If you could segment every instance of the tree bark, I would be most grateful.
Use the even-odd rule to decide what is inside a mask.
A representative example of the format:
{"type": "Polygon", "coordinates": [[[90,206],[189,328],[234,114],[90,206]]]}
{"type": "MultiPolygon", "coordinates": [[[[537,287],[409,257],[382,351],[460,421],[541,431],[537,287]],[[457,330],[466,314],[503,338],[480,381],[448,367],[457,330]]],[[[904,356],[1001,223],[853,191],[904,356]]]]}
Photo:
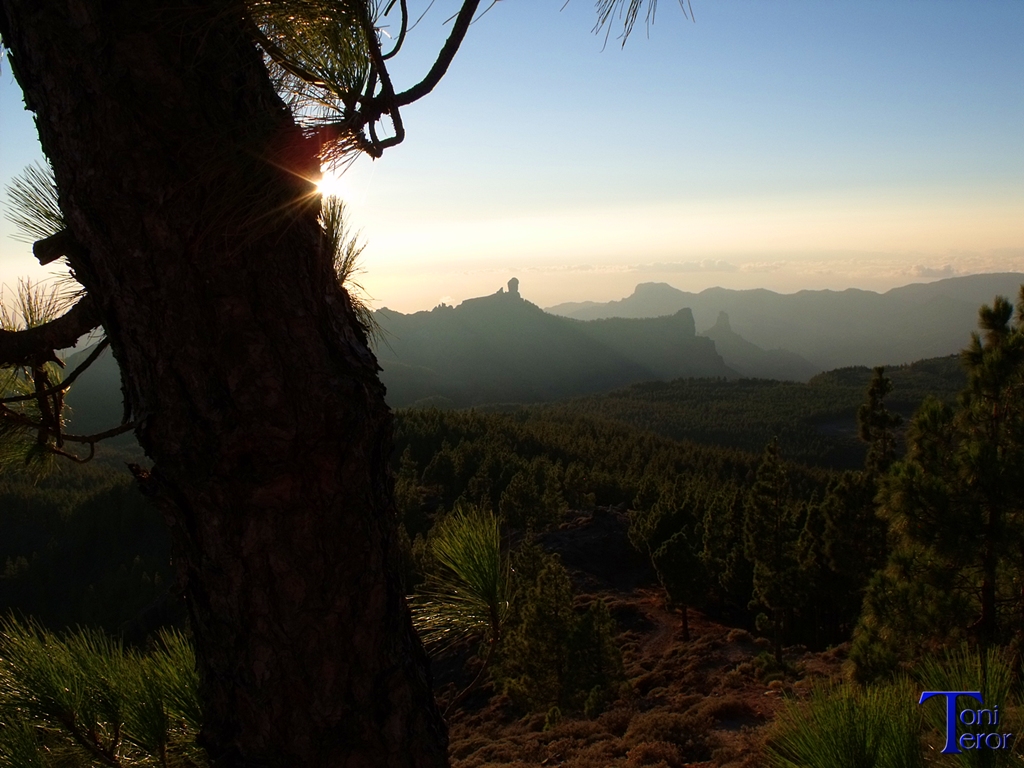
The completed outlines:
{"type": "Polygon", "coordinates": [[[54,170],[68,227],[84,250],[68,257],[79,280],[86,286],[122,370],[138,438],[155,466],[139,480],[161,508],[172,532],[174,560],[187,603],[201,674],[205,724],[200,738],[219,767],[447,766],[445,728],[433,700],[426,658],[410,623],[397,566],[392,480],[388,469],[391,421],[376,366],[320,234],[311,178],[318,174],[317,147],[304,138],[268,80],[261,58],[246,34],[240,4],[213,0],[138,3],[134,0],[0,0],[0,30],[54,170]]]}

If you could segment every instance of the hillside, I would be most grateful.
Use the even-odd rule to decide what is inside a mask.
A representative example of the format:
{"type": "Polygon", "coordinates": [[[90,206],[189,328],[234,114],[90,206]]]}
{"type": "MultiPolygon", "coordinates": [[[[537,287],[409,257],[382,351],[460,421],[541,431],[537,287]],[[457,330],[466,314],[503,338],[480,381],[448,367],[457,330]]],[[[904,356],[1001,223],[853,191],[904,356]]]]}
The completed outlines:
{"type": "MultiPolygon", "coordinates": [[[[757,430],[786,422],[821,432],[823,418],[844,418],[863,398],[871,370],[847,367],[816,376],[806,384],[750,380],[681,379],[667,383],[651,382],[559,405],[519,407],[508,413],[414,409],[398,412],[395,427],[395,493],[406,582],[412,588],[428,574],[428,543],[433,525],[458,504],[496,510],[505,522],[521,585],[514,593],[520,622],[535,603],[540,620],[576,615],[581,628],[599,604],[608,612],[605,628],[619,666],[609,665],[607,686],[581,687],[568,672],[549,701],[526,702],[501,666],[519,657],[508,639],[496,665],[472,694],[450,707],[451,761],[458,768],[524,768],[535,765],[752,768],[765,764],[761,748],[779,730],[785,700],[804,699],[816,684],[839,681],[865,584],[884,555],[881,523],[869,505],[874,493],[861,476],[786,463],[787,505],[796,512],[786,530],[817,556],[800,559],[793,576],[801,586],[774,659],[772,642],[751,633],[763,623],[746,529],[766,460],[757,430]],[[684,612],[670,589],[672,574],[658,553],[689,539],[699,547],[697,582],[705,585],[684,612]],[[695,417],[703,435],[683,435],[719,443],[740,435],[753,444],[753,453],[681,442],[651,433],[685,428],[695,417]],[[543,591],[544,576],[566,568],[566,592],[543,591]],[[622,423],[644,411],[659,419],[656,425],[622,423]],[[529,576],[531,561],[544,568],[529,576]]],[[[83,622],[143,636],[154,627],[183,621],[173,588],[168,589],[166,543],[161,550],[161,522],[125,475],[108,489],[87,474],[96,467],[75,468],[68,478],[85,492],[66,496],[67,488],[9,484],[3,503],[12,510],[3,541],[7,570],[0,582],[0,607],[15,608],[57,626],[83,622]]],[[[907,412],[928,392],[947,397],[964,383],[958,360],[943,357],[892,370],[891,407],[907,412]]],[[[433,657],[435,692],[446,709],[480,670],[479,646],[471,644],[452,657],[433,657]]],[[[594,633],[573,630],[565,634],[535,632],[523,653],[588,652],[566,638],[589,638],[594,633]]],[[[625,345],[633,324],[592,325],[625,345]]],[[[507,637],[527,637],[512,621],[507,637]]]]}
{"type": "Polygon", "coordinates": [[[400,407],[423,402],[462,406],[496,402],[541,402],[575,395],[605,391],[639,381],[672,379],[682,377],[737,377],[737,373],[726,366],[711,340],[696,335],[692,313],[682,308],[670,316],[639,320],[618,319],[583,322],[549,314],[522,298],[513,279],[508,292],[503,289],[493,295],[467,300],[457,307],[442,305],[430,311],[405,315],[386,308],[374,314],[384,333],[384,340],[376,349],[391,406],[400,407]]]}
{"type": "MultiPolygon", "coordinates": [[[[673,382],[677,379],[769,379],[778,382],[806,382],[819,372],[853,365],[849,363],[824,366],[794,349],[799,341],[828,346],[821,359],[862,359],[856,382],[844,389],[842,413],[824,413],[788,385],[746,382],[715,390],[717,398],[726,393],[759,409],[743,416],[749,432],[757,427],[759,446],[773,434],[805,433],[800,440],[810,447],[810,437],[832,429],[826,425],[838,419],[844,432],[852,432],[853,414],[866,388],[872,366],[904,358],[909,362],[931,356],[927,350],[942,347],[945,357],[965,347],[975,326],[979,302],[973,294],[994,287],[984,282],[963,278],[920,286],[908,286],[886,294],[809,292],[788,297],[764,292],[706,291],[700,295],[684,294],[664,285],[639,286],[636,293],[616,306],[638,307],[638,296],[693,298],[696,311],[685,307],[660,317],[580,320],[550,314],[521,297],[517,282],[492,295],[468,300],[457,307],[445,306],[407,315],[384,308],[374,314],[384,333],[376,348],[391,407],[425,406],[466,407],[500,403],[540,403],[603,393],[644,382],[673,382]],[[717,296],[742,307],[716,311],[702,336],[696,333],[709,311],[699,307],[717,296]],[[758,343],[755,338],[769,336],[771,316],[788,318],[785,341],[758,343]],[[885,308],[894,295],[905,297],[903,315],[885,308]],[[943,298],[942,293],[959,285],[970,299],[943,298]],[[792,299],[814,309],[789,318],[792,299]],[[875,306],[851,317],[860,298],[875,306]],[[764,306],[763,318],[750,317],[751,307],[764,306]],[[883,332],[877,327],[897,324],[901,331],[883,332]],[[783,399],[792,397],[802,405],[795,410],[783,399]],[[736,316],[747,317],[748,328],[742,329],[736,316]],[[829,321],[822,307],[835,304],[829,321]],[[817,414],[816,426],[808,427],[811,412],[817,414]]],[[[69,430],[78,433],[96,432],[117,424],[121,417],[121,397],[117,367],[108,351],[70,390],[67,401],[72,409],[69,430]]],[[[659,415],[660,411],[643,415],[643,428],[671,429],[666,424],[678,423],[678,415],[659,415]]],[[[719,424],[710,439],[759,451],[747,438],[724,437],[719,424]]],[[[960,386],[959,367],[952,363],[952,379],[933,382],[944,395],[960,386]]],[[[666,391],[701,391],[718,386],[707,382],[672,384],[666,391]]],[[[68,359],[69,371],[89,353],[85,349],[68,359]]],[[[899,407],[908,413],[922,399],[916,396],[899,407]]],[[[978,276],[1011,283],[1021,276],[978,276]]],[[[691,438],[693,428],[667,433],[691,438]]]]}
{"type": "MultiPolygon", "coordinates": [[[[517,290],[501,291],[492,295],[468,300],[457,307],[441,305],[431,310],[406,315],[384,308],[373,314],[383,333],[375,348],[391,407],[434,405],[461,407],[500,402],[536,403],[610,390],[637,382],[692,377],[736,378],[739,374],[724,363],[711,339],[696,335],[693,316],[687,308],[659,318],[580,321],[552,315],[523,299],[517,290]]],[[[71,388],[66,401],[71,409],[69,429],[78,433],[101,431],[119,423],[122,412],[119,373],[111,354],[107,350],[71,388]]],[[[69,357],[67,370],[73,370],[92,350],[88,348],[69,357]]]]}
{"type": "MultiPolygon", "coordinates": [[[[609,419],[674,439],[758,452],[774,437],[779,437],[782,454],[788,459],[813,465],[855,469],[863,464],[865,448],[857,436],[857,414],[873,374],[868,367],[848,367],[816,375],[805,383],[752,379],[729,381],[697,379],[642,383],[605,394],[589,396],[547,406],[550,410],[576,415],[609,419]]],[[[886,407],[908,419],[929,394],[951,402],[967,381],[957,356],[919,361],[885,371],[893,383],[893,391],[886,401],[886,407]]]]}
{"type": "MultiPolygon", "coordinates": [[[[70,387],[65,399],[66,406],[67,432],[77,434],[94,434],[117,426],[122,420],[123,410],[120,371],[108,347],[100,356],[70,387]]],[[[65,372],[70,373],[83,363],[93,350],[91,346],[75,352],[65,359],[65,372]]]]}
{"type": "Polygon", "coordinates": [[[723,311],[719,315],[715,325],[702,334],[714,341],[717,350],[729,366],[745,377],[791,381],[806,381],[820,370],[817,366],[799,355],[784,349],[765,350],[746,340],[732,329],[728,314],[723,311]]]}
{"type": "Polygon", "coordinates": [[[691,309],[699,328],[714,325],[720,312],[727,312],[732,329],[744,339],[764,349],[784,348],[805,358],[821,370],[855,365],[904,364],[918,359],[951,355],[966,345],[970,332],[976,328],[978,308],[1000,294],[1015,299],[1024,280],[1024,273],[995,273],[952,278],[925,284],[908,285],[882,293],[853,289],[842,291],[802,291],[792,294],[781,294],[766,290],[730,290],[717,287],[691,294],[660,282],[639,284],[632,295],[621,300],[604,303],[561,304],[546,309],[552,313],[583,320],[613,317],[643,318],[671,314],[684,307],[691,309]]]}
{"type": "MultiPolygon", "coordinates": [[[[868,367],[848,367],[817,374],[805,382],[737,377],[730,369],[713,368],[710,376],[672,377],[672,366],[688,362],[676,348],[643,338],[647,328],[661,326],[663,340],[690,327],[685,316],[644,321],[624,320],[568,323],[563,345],[531,357],[528,344],[498,348],[490,346],[483,332],[476,339],[476,358],[466,355],[468,331],[463,325],[464,339],[445,354],[428,348],[430,342],[440,345],[443,335],[425,334],[423,357],[436,356],[432,367],[405,364],[392,357],[383,361],[389,401],[393,407],[441,405],[448,407],[471,405],[487,410],[507,408],[499,403],[534,403],[534,407],[611,419],[673,438],[758,452],[774,436],[780,437],[784,456],[822,466],[858,467],[863,461],[863,446],[856,438],[856,410],[863,401],[872,373],[868,367]],[[645,368],[626,357],[631,343],[649,363],[645,368]]],[[[120,421],[122,408],[117,367],[108,351],[71,388],[67,400],[71,410],[68,432],[88,433],[110,428],[120,421]]],[[[929,393],[950,401],[966,382],[957,356],[946,356],[886,369],[895,386],[887,405],[908,418],[929,393]]],[[[738,357],[728,342],[717,339],[729,361],[745,374],[760,372],[739,364],[753,357],[767,374],[774,364],[801,371],[799,358],[780,351],[767,353],[754,347],[754,356],[738,357]]],[[[536,326],[547,322],[549,317],[528,303],[524,311],[536,316],[536,326]]],[[[416,346],[417,337],[412,332],[405,347],[392,336],[390,343],[402,351],[416,346]]],[[[69,371],[87,354],[88,350],[68,359],[69,371]]],[[[436,310],[445,322],[456,310],[448,307],[436,310]]],[[[398,315],[395,328],[410,317],[398,315]]],[[[712,340],[696,337],[696,342],[710,345],[712,340]]],[[[711,358],[714,365],[723,367],[720,359],[711,358]]],[[[131,444],[132,435],[119,439],[131,444]]]]}

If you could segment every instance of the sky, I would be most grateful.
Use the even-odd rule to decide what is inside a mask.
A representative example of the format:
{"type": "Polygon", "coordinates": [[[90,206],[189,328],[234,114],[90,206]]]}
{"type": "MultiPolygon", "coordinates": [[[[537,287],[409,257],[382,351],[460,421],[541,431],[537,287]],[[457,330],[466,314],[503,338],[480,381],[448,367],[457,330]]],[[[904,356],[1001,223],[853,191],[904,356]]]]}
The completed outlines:
{"type": "MultiPolygon", "coordinates": [[[[664,282],[691,292],[714,286],[776,290],[860,288],[883,291],[900,285],[980,272],[1024,270],[1024,1],[969,3],[938,0],[692,0],[692,22],[672,0],[663,0],[649,30],[641,20],[623,48],[617,24],[608,38],[594,33],[595,5],[582,0],[500,0],[472,26],[444,81],[429,95],[402,112],[408,137],[379,160],[359,159],[339,181],[353,223],[367,243],[359,280],[375,306],[410,312],[493,292],[515,275],[525,298],[541,306],[623,298],[640,282],[664,282]]],[[[42,155],[6,60],[0,63],[0,183],[5,184],[42,155]]],[[[436,0],[394,62],[398,88],[415,83],[426,71],[458,6],[450,0],[436,0]]],[[[12,287],[21,275],[46,276],[6,220],[0,220],[0,282],[12,287]]],[[[427,4],[409,0],[414,17],[427,4]]]]}

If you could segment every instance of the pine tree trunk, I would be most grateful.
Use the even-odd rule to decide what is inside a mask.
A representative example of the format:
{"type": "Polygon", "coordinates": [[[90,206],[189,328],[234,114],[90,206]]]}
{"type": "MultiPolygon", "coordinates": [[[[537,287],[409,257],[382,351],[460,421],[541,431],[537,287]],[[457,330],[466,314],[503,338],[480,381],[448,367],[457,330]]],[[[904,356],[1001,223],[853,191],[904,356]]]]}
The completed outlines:
{"type": "Polygon", "coordinates": [[[783,613],[782,609],[773,609],[773,647],[775,660],[780,666],[782,663],[782,646],[783,624],[783,613]]]}
{"type": "Polygon", "coordinates": [[[391,419],[369,350],[321,239],[309,177],[317,172],[316,148],[301,135],[270,84],[235,3],[195,0],[168,3],[104,0],[0,0],[0,30],[56,174],[68,227],[86,251],[70,258],[74,271],[97,303],[123,375],[139,439],[155,466],[139,479],[164,512],[196,642],[205,711],[204,742],[220,767],[447,766],[445,729],[433,700],[424,653],[410,625],[397,564],[389,458],[391,419]]]}

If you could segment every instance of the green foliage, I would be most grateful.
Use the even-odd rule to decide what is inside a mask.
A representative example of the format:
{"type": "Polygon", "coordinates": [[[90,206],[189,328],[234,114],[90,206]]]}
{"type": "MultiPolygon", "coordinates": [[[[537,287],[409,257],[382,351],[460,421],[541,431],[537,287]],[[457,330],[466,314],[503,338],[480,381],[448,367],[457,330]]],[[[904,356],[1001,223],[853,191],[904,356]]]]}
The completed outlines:
{"type": "Polygon", "coordinates": [[[886,409],[884,402],[886,396],[892,392],[893,386],[891,380],[884,375],[885,367],[875,367],[872,381],[867,394],[868,399],[858,410],[857,418],[860,438],[869,445],[865,466],[868,472],[873,475],[887,470],[896,456],[896,442],[893,432],[902,422],[902,418],[886,409]]]}
{"type": "MultiPolygon", "coordinates": [[[[864,465],[865,447],[858,439],[857,413],[872,378],[872,370],[863,367],[841,369],[820,374],[804,384],[757,379],[724,380],[688,378],[665,382],[646,382],[605,394],[576,399],[553,407],[562,412],[613,420],[671,438],[759,453],[767,442],[777,436],[781,452],[794,461],[809,465],[855,469],[864,465]]],[[[885,400],[890,411],[910,415],[928,395],[952,402],[967,379],[955,357],[926,360],[888,369],[894,392],[885,400]]]]}
{"type": "Polygon", "coordinates": [[[552,706],[548,711],[546,715],[543,730],[547,731],[551,730],[561,722],[562,718],[562,714],[560,708],[556,706],[552,706]]]}
{"type": "Polygon", "coordinates": [[[574,609],[572,590],[568,575],[556,557],[542,555],[537,549],[529,548],[521,560],[521,577],[526,583],[517,594],[517,609],[501,649],[501,656],[495,675],[504,690],[522,708],[532,711],[589,709],[591,713],[599,711],[605,700],[614,698],[614,690],[623,677],[621,656],[613,640],[614,624],[604,602],[597,599],[582,616],[574,609]]]}
{"type": "MultiPolygon", "coordinates": [[[[989,729],[1019,735],[1020,720],[1014,723],[1009,707],[1015,678],[1014,665],[1009,654],[1004,650],[991,648],[982,653],[962,645],[959,649],[945,653],[941,658],[926,655],[915,665],[914,674],[925,690],[960,691],[979,691],[982,695],[985,709],[999,708],[1002,720],[998,728],[989,729]]],[[[955,759],[962,768],[993,768],[997,766],[1020,765],[1020,759],[1012,756],[1011,750],[964,750],[955,759]]],[[[946,732],[946,707],[942,704],[925,702],[921,707],[926,723],[939,737],[940,748],[946,732]]],[[[962,707],[967,699],[958,702],[962,707]]]]}
{"type": "Polygon", "coordinates": [[[750,562],[745,555],[743,532],[746,491],[741,487],[733,485],[719,488],[709,501],[704,514],[702,561],[708,569],[710,591],[717,591],[723,603],[745,611],[753,590],[753,570],[750,562]]]}
{"type": "Polygon", "coordinates": [[[515,623],[510,628],[503,646],[497,676],[506,692],[523,707],[536,711],[567,704],[571,689],[570,683],[571,645],[578,623],[573,607],[573,597],[568,575],[557,559],[551,559],[541,569],[534,582],[521,591],[517,598],[520,604],[515,623]]]}
{"type": "Polygon", "coordinates": [[[84,465],[63,464],[57,472],[35,482],[21,474],[0,473],[0,611],[32,616],[54,630],[81,625],[101,627],[110,632],[126,632],[141,639],[148,632],[178,618],[172,601],[164,599],[172,582],[169,537],[159,511],[146,501],[125,471],[99,463],[84,465]]]}
{"type": "Polygon", "coordinates": [[[339,282],[346,290],[352,308],[358,321],[374,345],[383,340],[382,331],[367,303],[367,299],[364,288],[356,281],[356,275],[362,271],[359,260],[365,248],[365,242],[359,242],[359,232],[353,232],[349,223],[344,203],[341,199],[330,195],[324,195],[321,200],[320,224],[323,230],[329,251],[333,254],[334,269],[339,282]]]}
{"type": "Polygon", "coordinates": [[[510,605],[510,568],[507,554],[502,551],[499,522],[492,513],[473,508],[458,507],[435,526],[428,546],[439,568],[430,572],[420,590],[411,601],[413,621],[425,643],[440,654],[475,637],[487,637],[493,645],[498,642],[510,605]]]}
{"type": "Polygon", "coordinates": [[[605,704],[615,699],[618,686],[625,676],[621,653],[614,639],[616,625],[605,602],[601,599],[595,599],[579,619],[571,645],[573,653],[573,663],[571,667],[570,687],[575,690],[571,698],[578,709],[582,698],[584,713],[590,715],[600,712],[605,704]]]}
{"type": "Polygon", "coordinates": [[[97,630],[83,630],[62,638],[32,623],[24,624],[8,619],[0,623],[0,766],[7,768],[75,766],[147,766],[197,768],[207,765],[204,753],[194,744],[200,725],[200,709],[197,696],[198,680],[192,648],[183,636],[173,631],[162,631],[148,654],[127,649],[97,630]]]}
{"type": "MultiPolygon", "coordinates": [[[[692,486],[711,484],[725,489],[749,483],[758,465],[757,456],[733,450],[682,443],[604,419],[570,414],[560,409],[518,409],[510,413],[484,413],[479,411],[399,410],[396,428],[396,460],[407,455],[410,466],[422,467],[417,480],[424,499],[449,510],[460,497],[499,510],[501,497],[515,475],[522,473],[532,499],[542,499],[560,489],[559,509],[564,505],[566,493],[589,504],[610,505],[632,502],[648,475],[660,491],[662,485],[685,490],[692,486]]],[[[824,489],[831,475],[825,471],[794,467],[791,472],[795,488],[801,493],[824,489]]]]}
{"type": "Polygon", "coordinates": [[[1024,286],[1019,311],[1011,326],[1012,306],[1003,298],[979,312],[984,335],[975,334],[962,356],[969,378],[955,409],[935,400],[926,401],[909,426],[907,455],[880,481],[880,513],[888,523],[892,549],[886,569],[873,580],[853,649],[859,675],[866,678],[884,671],[886,666],[917,655],[921,647],[941,648],[968,638],[986,645],[1014,643],[1020,652],[1024,647],[1019,619],[1024,609],[1019,555],[1024,551],[1024,500],[1019,493],[1024,481],[1024,286]]]}
{"type": "MultiPolygon", "coordinates": [[[[657,4],[656,0],[650,0],[646,3],[642,0],[599,0],[596,4],[598,19],[595,32],[607,27],[606,36],[610,33],[611,19],[619,19],[623,25],[620,37],[624,45],[644,7],[646,5],[645,21],[648,29],[655,19],[657,4]]],[[[685,6],[680,2],[680,7],[685,17],[692,18],[692,9],[688,2],[685,6]]]]}
{"type": "MultiPolygon", "coordinates": [[[[569,416],[557,408],[494,413],[415,410],[398,412],[396,461],[403,517],[414,535],[426,531],[431,516],[440,516],[458,500],[504,511],[503,518],[515,528],[543,529],[557,521],[569,498],[595,505],[631,504],[629,538],[638,551],[652,558],[676,533],[682,533],[654,565],[679,604],[729,616],[729,620],[752,622],[753,566],[746,553],[744,531],[748,496],[756,480],[758,457],[736,451],[673,441],[595,417],[569,416]],[[676,549],[685,537],[687,551],[676,549]]],[[[792,550],[801,585],[800,601],[793,603],[787,634],[793,641],[820,646],[846,640],[859,612],[861,594],[873,570],[884,558],[884,529],[875,519],[870,492],[854,477],[788,463],[786,467],[794,523],[792,550]],[[827,591],[837,584],[843,598],[827,591]]]]}
{"type": "Polygon", "coordinates": [[[937,654],[950,644],[956,644],[968,638],[967,630],[976,615],[976,596],[963,588],[960,573],[948,567],[948,562],[933,550],[911,542],[899,541],[886,566],[871,579],[864,600],[863,612],[855,631],[850,655],[856,678],[865,682],[892,674],[901,664],[922,654],[937,654]]]}
{"type": "Polygon", "coordinates": [[[832,582],[827,590],[833,606],[841,610],[847,638],[860,609],[864,591],[872,576],[884,565],[887,556],[886,525],[877,515],[874,499],[878,487],[868,473],[850,472],[843,475],[830,485],[819,507],[824,524],[822,548],[823,563],[832,582]]]}
{"type": "Polygon", "coordinates": [[[710,581],[709,573],[704,560],[702,532],[698,521],[694,526],[684,524],[659,546],[651,555],[651,561],[660,583],[665,590],[670,607],[680,609],[682,614],[682,640],[690,641],[689,620],[689,607],[705,602],[710,581]]]}
{"type": "Polygon", "coordinates": [[[499,503],[499,511],[503,518],[507,519],[513,527],[519,529],[534,528],[542,518],[540,514],[541,506],[541,497],[540,490],[527,471],[520,471],[514,475],[502,493],[499,503]]]}
{"type": "Polygon", "coordinates": [[[707,572],[702,559],[702,541],[698,531],[689,533],[684,529],[676,532],[659,547],[652,555],[652,561],[659,579],[667,594],[672,605],[683,607],[696,604],[705,598],[708,583],[707,572]]]}
{"type": "Polygon", "coordinates": [[[790,497],[790,487],[788,475],[780,460],[777,441],[773,441],[766,447],[756,481],[747,498],[744,537],[747,557],[753,564],[753,600],[771,610],[771,624],[776,658],[781,660],[784,615],[798,604],[800,578],[798,548],[800,525],[798,511],[790,497]]]}
{"type": "MultiPolygon", "coordinates": [[[[278,91],[287,98],[297,119],[308,126],[351,119],[353,111],[369,76],[370,50],[366,34],[366,6],[361,3],[332,0],[251,0],[245,5],[258,31],[258,41],[267,53],[266,60],[278,91]]],[[[339,138],[340,146],[329,148],[338,156],[358,147],[343,133],[339,138]]]]}
{"type": "Polygon", "coordinates": [[[921,768],[924,764],[920,741],[920,713],[916,705],[916,690],[904,683],[863,690],[849,686],[828,691],[818,690],[808,702],[787,704],[775,725],[767,745],[768,764],[774,768],[921,768]]]}
{"type": "MultiPolygon", "coordinates": [[[[0,365],[0,400],[9,400],[0,404],[0,471],[29,466],[37,478],[53,467],[54,452],[63,446],[59,443],[55,444],[49,431],[63,426],[63,392],[51,392],[63,379],[63,370],[54,357],[38,356],[26,364],[16,366],[0,365]],[[34,396],[37,392],[50,392],[46,395],[34,396]]],[[[61,315],[69,306],[73,297],[58,283],[43,284],[21,279],[12,297],[0,290],[0,330],[15,331],[37,327],[61,315]]]]}
{"type": "Polygon", "coordinates": [[[25,168],[21,175],[13,179],[6,189],[8,209],[4,216],[17,227],[18,232],[14,237],[19,240],[30,243],[47,238],[65,229],[66,225],[59,207],[58,193],[51,168],[37,162],[25,168]]]}

